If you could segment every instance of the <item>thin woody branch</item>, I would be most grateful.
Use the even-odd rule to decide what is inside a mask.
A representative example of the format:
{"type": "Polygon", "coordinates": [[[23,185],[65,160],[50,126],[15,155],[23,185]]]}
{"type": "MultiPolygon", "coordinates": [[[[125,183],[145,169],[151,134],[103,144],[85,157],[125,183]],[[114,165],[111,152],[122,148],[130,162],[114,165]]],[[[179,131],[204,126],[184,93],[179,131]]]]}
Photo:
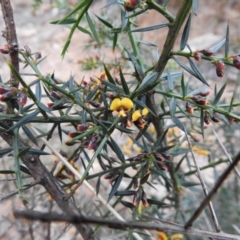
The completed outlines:
{"type": "Polygon", "coordinates": [[[235,167],[239,161],[240,159],[240,151],[236,156],[234,160],[222,174],[219,178],[215,185],[206,197],[202,202],[198,208],[197,208],[192,216],[185,225],[185,229],[187,229],[191,227],[194,221],[198,218],[201,213],[209,203],[212,198],[216,193],[223,183],[227,178],[230,173],[235,167]]]}
{"type": "Polygon", "coordinates": [[[173,233],[183,233],[185,234],[199,236],[213,238],[216,240],[240,240],[239,236],[223,233],[215,233],[211,232],[192,228],[187,230],[183,226],[173,223],[168,223],[160,221],[157,223],[153,222],[149,222],[131,221],[126,222],[115,220],[107,220],[100,218],[87,217],[75,215],[62,215],[55,213],[43,213],[36,211],[21,211],[15,210],[14,213],[15,217],[20,218],[25,218],[31,220],[39,220],[45,222],[60,221],[74,223],[74,224],[79,223],[92,224],[99,225],[103,226],[104,225],[110,228],[121,229],[125,230],[130,228],[135,229],[142,229],[161,231],[173,233]]]}
{"type": "MultiPolygon", "coordinates": [[[[18,47],[18,43],[15,25],[12,8],[10,0],[0,0],[0,2],[2,9],[3,16],[5,24],[4,38],[5,37],[6,37],[7,43],[10,51],[9,54],[11,63],[18,72],[19,70],[19,64],[18,47]]],[[[18,87],[18,82],[13,72],[11,70],[11,76],[10,81],[13,87],[18,87]]]]}

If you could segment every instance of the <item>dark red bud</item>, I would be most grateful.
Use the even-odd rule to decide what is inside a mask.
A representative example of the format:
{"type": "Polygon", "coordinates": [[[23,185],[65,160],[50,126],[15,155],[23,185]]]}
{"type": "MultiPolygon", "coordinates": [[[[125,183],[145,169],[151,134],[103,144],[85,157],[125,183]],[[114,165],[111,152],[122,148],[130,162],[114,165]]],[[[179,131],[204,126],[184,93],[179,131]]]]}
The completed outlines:
{"type": "Polygon", "coordinates": [[[206,112],[205,111],[204,118],[204,123],[208,125],[210,124],[210,118],[208,113],[206,112]]]}
{"type": "Polygon", "coordinates": [[[194,109],[193,108],[188,101],[187,103],[186,101],[186,110],[189,114],[193,114],[194,113],[194,109]]]}
{"type": "Polygon", "coordinates": [[[35,61],[41,58],[42,57],[41,52],[36,52],[35,55],[35,61]]]}
{"type": "Polygon", "coordinates": [[[216,69],[219,70],[223,70],[225,66],[226,65],[222,62],[220,61],[216,63],[216,69]]]}
{"type": "Polygon", "coordinates": [[[82,84],[83,86],[87,86],[88,84],[88,82],[84,80],[83,79],[82,84]]]}
{"type": "Polygon", "coordinates": [[[238,69],[239,71],[240,69],[240,60],[239,56],[234,56],[233,59],[233,63],[234,67],[238,69]]]}
{"type": "Polygon", "coordinates": [[[94,101],[89,101],[89,104],[94,107],[97,108],[98,108],[102,105],[98,102],[94,101]]]}
{"type": "Polygon", "coordinates": [[[165,165],[161,165],[161,169],[164,171],[168,171],[168,167],[165,165]]]}
{"type": "Polygon", "coordinates": [[[125,11],[130,12],[134,10],[136,8],[129,6],[125,5],[124,7],[125,11]]]}
{"type": "Polygon", "coordinates": [[[0,53],[5,54],[9,54],[9,50],[4,49],[0,48],[0,53]]]}
{"type": "Polygon", "coordinates": [[[72,146],[76,144],[77,142],[70,141],[66,141],[65,144],[65,145],[70,146],[72,146]]]}
{"type": "Polygon", "coordinates": [[[119,175],[120,174],[115,174],[115,175],[110,178],[112,179],[109,179],[109,183],[112,184],[118,179],[119,175]]]}
{"type": "Polygon", "coordinates": [[[201,60],[201,56],[199,52],[195,52],[194,55],[194,57],[196,61],[200,61],[201,60]]]}
{"type": "Polygon", "coordinates": [[[196,95],[192,97],[192,100],[198,104],[201,105],[207,105],[207,100],[204,98],[198,95],[196,95]]]}
{"type": "Polygon", "coordinates": [[[76,132],[69,132],[68,135],[70,138],[73,138],[78,136],[82,133],[76,132]]]}
{"type": "Polygon", "coordinates": [[[54,104],[55,103],[47,103],[48,108],[52,108],[54,104]]]}
{"type": "Polygon", "coordinates": [[[133,161],[139,161],[143,159],[144,155],[145,154],[138,154],[137,156],[133,158],[133,161]]]}
{"type": "Polygon", "coordinates": [[[209,95],[211,92],[212,91],[209,91],[205,92],[200,92],[195,95],[198,95],[202,97],[205,97],[209,95]]]}
{"type": "Polygon", "coordinates": [[[118,78],[116,76],[115,79],[114,79],[117,84],[120,85],[121,85],[121,84],[118,78]]]}
{"type": "Polygon", "coordinates": [[[21,106],[25,106],[25,105],[27,101],[27,97],[28,96],[24,95],[20,97],[19,96],[18,101],[21,106]]]}
{"type": "Polygon", "coordinates": [[[169,154],[165,152],[161,152],[161,154],[165,159],[170,160],[172,159],[172,155],[169,154]]]}
{"type": "Polygon", "coordinates": [[[97,145],[98,147],[97,139],[93,136],[90,140],[87,148],[89,149],[87,150],[91,150],[96,149],[97,145]]]}
{"type": "Polygon", "coordinates": [[[51,90],[50,95],[56,99],[60,99],[64,97],[65,96],[61,93],[56,91],[52,91],[51,90]]]}
{"type": "Polygon", "coordinates": [[[218,77],[223,77],[224,76],[224,72],[221,70],[216,69],[216,73],[218,77]]]}
{"type": "Polygon", "coordinates": [[[3,94],[0,96],[0,100],[1,102],[5,102],[9,100],[14,96],[10,90],[9,92],[7,92],[3,94]]]}
{"type": "Polygon", "coordinates": [[[156,160],[162,162],[164,161],[164,157],[159,153],[156,152],[153,154],[156,160]]]}
{"type": "Polygon", "coordinates": [[[214,112],[213,111],[213,116],[211,117],[212,121],[217,123],[220,122],[219,118],[218,118],[216,113],[214,112]]]}
{"type": "Polygon", "coordinates": [[[89,124],[87,123],[83,123],[85,124],[80,124],[77,126],[77,130],[81,132],[87,130],[89,126],[89,124]]]}
{"type": "Polygon", "coordinates": [[[134,195],[133,200],[133,205],[136,206],[138,205],[141,199],[141,195],[140,197],[138,190],[134,195]]]}
{"type": "Polygon", "coordinates": [[[200,51],[203,55],[207,56],[211,56],[215,53],[209,50],[204,50],[206,49],[200,51]]]}
{"type": "Polygon", "coordinates": [[[147,196],[145,192],[143,191],[142,195],[142,199],[141,200],[144,207],[150,206],[149,205],[149,204],[147,200],[147,196]]]}

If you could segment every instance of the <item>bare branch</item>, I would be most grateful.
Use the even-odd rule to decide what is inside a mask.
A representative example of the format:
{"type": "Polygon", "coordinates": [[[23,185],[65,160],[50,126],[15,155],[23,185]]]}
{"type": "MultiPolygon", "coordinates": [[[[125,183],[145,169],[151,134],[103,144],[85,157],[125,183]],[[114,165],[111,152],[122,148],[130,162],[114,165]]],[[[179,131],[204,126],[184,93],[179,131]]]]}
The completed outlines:
{"type": "MultiPolygon", "coordinates": [[[[11,63],[18,72],[19,70],[19,66],[18,47],[18,43],[13,14],[12,8],[10,0],[0,0],[0,3],[2,7],[2,11],[6,29],[5,34],[6,32],[6,38],[10,51],[9,56],[10,54],[10,59],[11,63]]],[[[18,87],[18,82],[13,72],[11,71],[11,79],[12,86],[17,87],[18,87]]]]}
{"type": "MultiPolygon", "coordinates": [[[[184,129],[186,138],[189,146],[189,148],[191,152],[194,163],[197,170],[198,177],[199,179],[205,195],[206,197],[208,194],[208,192],[207,187],[204,181],[203,177],[201,173],[201,171],[198,165],[194,155],[192,145],[189,139],[186,129],[184,129]]],[[[212,217],[215,227],[216,231],[219,232],[221,231],[221,228],[218,222],[213,205],[211,201],[209,201],[209,209],[211,213],[212,217]]]]}
{"type": "Polygon", "coordinates": [[[239,152],[233,161],[228,167],[222,174],[219,178],[214,187],[213,188],[202,202],[198,208],[196,210],[192,216],[185,225],[185,229],[187,229],[192,226],[192,224],[198,217],[209,202],[216,193],[222,184],[226,179],[230,173],[234,168],[237,164],[240,159],[240,152],[239,152]]]}
{"type": "Polygon", "coordinates": [[[24,218],[31,220],[39,220],[44,222],[59,221],[74,223],[74,224],[79,223],[102,225],[109,226],[107,227],[118,229],[127,229],[131,228],[136,229],[144,229],[160,231],[175,233],[181,233],[198,236],[213,238],[216,240],[240,240],[239,236],[223,233],[213,233],[208,231],[200,230],[192,228],[186,230],[183,226],[174,223],[170,223],[159,221],[158,223],[150,222],[130,221],[126,222],[115,220],[107,220],[100,218],[87,217],[75,215],[62,215],[55,213],[43,213],[36,211],[20,211],[16,210],[12,213],[14,213],[15,217],[19,217],[24,218]]]}

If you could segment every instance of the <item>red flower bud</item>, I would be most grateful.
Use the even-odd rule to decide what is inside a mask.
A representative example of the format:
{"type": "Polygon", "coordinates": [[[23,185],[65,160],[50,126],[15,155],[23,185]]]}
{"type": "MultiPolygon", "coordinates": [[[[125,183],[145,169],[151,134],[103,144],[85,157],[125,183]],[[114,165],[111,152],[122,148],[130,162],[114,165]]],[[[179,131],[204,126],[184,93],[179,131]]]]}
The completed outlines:
{"type": "Polygon", "coordinates": [[[192,97],[192,100],[198,104],[201,105],[207,105],[207,100],[204,98],[198,95],[196,95],[192,97]]]}
{"type": "Polygon", "coordinates": [[[169,154],[165,152],[161,152],[161,154],[165,159],[170,160],[172,159],[172,155],[169,154]]]}
{"type": "Polygon", "coordinates": [[[41,58],[42,57],[41,52],[36,52],[35,55],[35,61],[41,58]]]}
{"type": "Polygon", "coordinates": [[[206,111],[204,114],[204,123],[208,125],[210,124],[210,118],[208,113],[206,111]]]}
{"type": "Polygon", "coordinates": [[[25,106],[25,105],[27,101],[27,95],[26,97],[25,93],[20,93],[18,97],[18,102],[21,106],[25,106]]]}
{"type": "Polygon", "coordinates": [[[50,102],[52,103],[47,103],[48,108],[52,108],[54,104],[55,103],[50,102]]]}
{"type": "Polygon", "coordinates": [[[209,95],[211,92],[212,91],[209,91],[205,92],[200,92],[195,95],[198,95],[202,97],[205,97],[209,95]]]}
{"type": "Polygon", "coordinates": [[[137,6],[139,4],[139,0],[128,0],[124,2],[124,9],[129,12],[134,10],[137,6]]]}
{"type": "Polygon", "coordinates": [[[51,91],[50,94],[53,98],[58,99],[60,99],[64,97],[65,96],[61,93],[56,91],[51,91]]]}
{"type": "Polygon", "coordinates": [[[159,153],[156,152],[152,154],[154,155],[154,156],[157,161],[163,162],[164,161],[164,157],[159,153]]]}
{"type": "Polygon", "coordinates": [[[85,124],[80,124],[77,126],[77,130],[81,132],[87,130],[89,126],[89,123],[83,123],[85,124]]]}
{"type": "Polygon", "coordinates": [[[82,133],[76,132],[69,132],[68,135],[70,138],[73,138],[78,136],[82,133]]]}
{"type": "Polygon", "coordinates": [[[0,96],[0,100],[1,102],[5,102],[9,100],[14,97],[14,94],[10,91],[9,91],[5,93],[0,96]]]}
{"type": "Polygon", "coordinates": [[[214,112],[213,111],[213,116],[211,117],[212,121],[217,123],[220,122],[220,119],[218,118],[216,113],[214,112]]]}
{"type": "Polygon", "coordinates": [[[96,149],[96,148],[98,145],[97,138],[94,136],[92,136],[92,138],[90,140],[87,148],[89,149],[87,150],[91,150],[96,149]]]}
{"type": "Polygon", "coordinates": [[[0,48],[0,53],[5,54],[9,54],[9,50],[0,48]]]}
{"type": "Polygon", "coordinates": [[[194,109],[193,108],[189,103],[190,102],[186,102],[186,110],[189,114],[193,114],[194,113],[194,109]]]}
{"type": "Polygon", "coordinates": [[[223,77],[224,76],[224,72],[221,70],[216,69],[216,73],[218,77],[223,77]]]}
{"type": "Polygon", "coordinates": [[[165,165],[161,165],[161,169],[164,171],[168,171],[168,167],[165,165]]]}
{"type": "Polygon", "coordinates": [[[240,60],[239,56],[234,56],[233,59],[233,63],[234,67],[238,69],[239,71],[240,69],[240,60]]]}
{"type": "Polygon", "coordinates": [[[102,105],[98,102],[94,101],[89,101],[89,104],[94,107],[97,108],[98,108],[102,105]]]}
{"type": "Polygon", "coordinates": [[[211,56],[215,53],[209,50],[204,50],[206,49],[200,51],[203,55],[207,56],[211,56]]]}
{"type": "Polygon", "coordinates": [[[139,192],[138,190],[134,195],[133,200],[133,205],[136,206],[138,205],[141,199],[141,195],[140,197],[139,192]]]}
{"type": "Polygon", "coordinates": [[[201,56],[199,52],[195,52],[194,55],[193,55],[196,61],[200,61],[201,60],[201,56]]]}
{"type": "Polygon", "coordinates": [[[141,200],[144,207],[150,206],[149,205],[149,204],[147,200],[147,196],[145,192],[143,191],[141,200]]]}
{"type": "Polygon", "coordinates": [[[78,142],[67,141],[66,140],[65,145],[70,146],[72,146],[76,144],[78,142]]]}
{"type": "Polygon", "coordinates": [[[220,61],[216,63],[216,69],[219,70],[223,70],[225,66],[226,65],[222,62],[220,61]]]}

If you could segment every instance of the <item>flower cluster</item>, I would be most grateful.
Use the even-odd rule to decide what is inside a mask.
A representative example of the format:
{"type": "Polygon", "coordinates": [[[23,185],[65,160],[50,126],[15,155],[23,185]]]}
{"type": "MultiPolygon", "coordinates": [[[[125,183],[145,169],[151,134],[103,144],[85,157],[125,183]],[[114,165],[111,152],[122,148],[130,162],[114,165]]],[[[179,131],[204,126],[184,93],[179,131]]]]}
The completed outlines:
{"type": "MultiPolygon", "coordinates": [[[[207,99],[206,101],[206,97],[210,94],[210,91],[206,91],[208,92],[200,92],[191,97],[187,98],[193,100],[196,104],[204,106],[208,104],[207,99]]],[[[188,114],[192,114],[194,113],[194,109],[189,102],[190,101],[186,101],[186,112],[190,113],[188,114]]]]}
{"type": "Polygon", "coordinates": [[[83,136],[82,138],[82,134],[88,129],[90,125],[87,123],[83,123],[85,124],[80,124],[77,126],[77,130],[79,131],[69,132],[68,135],[71,139],[65,142],[66,145],[69,146],[76,145],[74,144],[80,143],[82,147],[89,149],[87,150],[92,150],[96,149],[98,145],[101,138],[98,132],[93,132],[92,134],[92,129],[89,130],[89,134],[85,134],[84,138],[83,136]]]}
{"type": "Polygon", "coordinates": [[[135,192],[133,199],[133,204],[134,206],[138,206],[140,202],[141,201],[144,207],[145,207],[149,206],[148,199],[147,201],[147,196],[145,192],[142,188],[139,188],[138,191],[135,192]]]}
{"type": "Polygon", "coordinates": [[[132,114],[131,119],[129,116],[129,112],[134,106],[132,100],[128,98],[124,98],[120,99],[121,98],[115,98],[112,102],[110,106],[110,110],[118,112],[118,116],[121,117],[125,118],[125,126],[130,127],[132,126],[132,121],[139,129],[143,129],[145,127],[146,123],[145,119],[144,119],[148,113],[148,109],[146,108],[145,108],[141,110],[135,110],[132,114]]]}
{"type": "Polygon", "coordinates": [[[12,99],[16,98],[20,106],[24,106],[26,104],[27,100],[27,90],[23,88],[22,89],[18,89],[14,87],[6,87],[0,86],[0,95],[1,93],[0,100],[2,102],[6,102],[12,99]]]}
{"type": "Polygon", "coordinates": [[[109,173],[104,176],[104,179],[108,179],[110,184],[113,184],[118,178],[120,174],[120,171],[116,170],[118,171],[113,171],[109,173]]]}

